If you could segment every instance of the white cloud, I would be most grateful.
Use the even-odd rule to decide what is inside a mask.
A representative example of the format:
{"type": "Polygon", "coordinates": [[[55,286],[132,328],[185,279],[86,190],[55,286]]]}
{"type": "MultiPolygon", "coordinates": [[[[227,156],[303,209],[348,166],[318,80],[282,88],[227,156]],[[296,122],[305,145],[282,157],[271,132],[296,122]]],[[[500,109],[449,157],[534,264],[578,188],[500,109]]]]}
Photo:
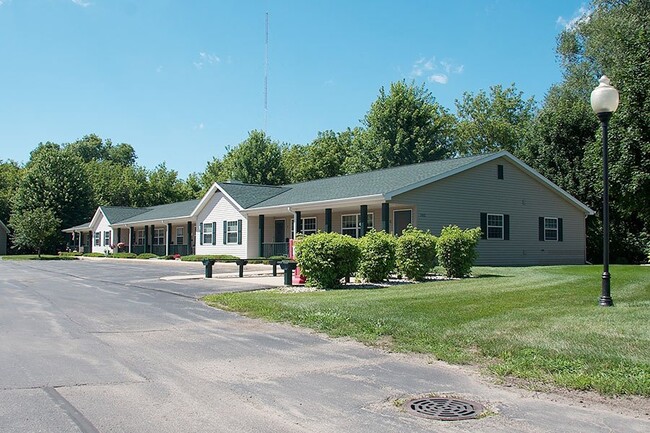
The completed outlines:
{"type": "Polygon", "coordinates": [[[567,30],[571,30],[575,28],[580,23],[589,21],[592,10],[587,7],[583,4],[576,12],[574,12],[573,16],[568,20],[562,16],[559,16],[556,21],[556,24],[562,27],[567,30]]]}
{"type": "Polygon", "coordinates": [[[161,65],[157,67],[156,70],[157,73],[161,73],[163,69],[163,66],[161,65]]]}
{"type": "Polygon", "coordinates": [[[450,61],[444,60],[438,62],[434,56],[428,59],[425,57],[421,57],[413,63],[409,77],[414,78],[425,77],[427,81],[443,84],[447,83],[451,74],[461,74],[464,69],[464,65],[457,65],[450,61]]]}
{"type": "Polygon", "coordinates": [[[196,130],[203,130],[204,128],[204,123],[202,122],[200,123],[193,128],[196,130]]]}
{"type": "Polygon", "coordinates": [[[77,5],[85,8],[86,7],[90,6],[91,4],[90,2],[83,0],[72,0],[73,3],[77,5]]]}
{"type": "Polygon", "coordinates": [[[204,52],[199,52],[199,58],[197,61],[193,62],[194,66],[198,69],[202,69],[204,65],[216,64],[221,62],[221,58],[216,55],[204,52]]]}
{"type": "Polygon", "coordinates": [[[440,84],[447,84],[448,80],[448,76],[444,74],[433,74],[428,77],[429,81],[436,82],[440,84]]]}

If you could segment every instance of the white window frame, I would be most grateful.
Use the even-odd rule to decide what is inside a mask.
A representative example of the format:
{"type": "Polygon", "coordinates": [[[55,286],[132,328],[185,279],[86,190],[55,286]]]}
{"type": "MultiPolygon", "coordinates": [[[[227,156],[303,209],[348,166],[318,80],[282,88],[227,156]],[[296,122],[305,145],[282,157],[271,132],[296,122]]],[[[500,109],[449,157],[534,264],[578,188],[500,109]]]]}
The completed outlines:
{"type": "Polygon", "coordinates": [[[137,229],[136,232],[135,244],[138,245],[144,245],[145,231],[144,229],[137,229]]]}
{"type": "Polygon", "coordinates": [[[177,226],[176,229],[176,245],[183,245],[185,241],[184,231],[184,227],[182,226],[177,226]],[[180,238],[180,242],[179,240],[180,238]]]}
{"type": "Polygon", "coordinates": [[[504,224],[505,221],[504,214],[492,214],[488,213],[486,219],[486,238],[489,240],[504,240],[505,227],[504,224]],[[501,225],[490,225],[490,217],[492,216],[501,217],[501,225]],[[490,228],[501,228],[501,236],[499,237],[490,236],[490,228]]]}
{"type": "Polygon", "coordinates": [[[213,224],[211,223],[203,223],[203,231],[201,235],[203,241],[203,245],[208,244],[208,245],[213,244],[214,235],[213,230],[213,224]],[[205,237],[209,235],[209,238],[205,237]]]}
{"type": "Polygon", "coordinates": [[[232,221],[227,221],[226,224],[226,244],[238,244],[238,223],[237,219],[232,221]]]}
{"type": "Polygon", "coordinates": [[[154,228],[154,232],[152,242],[152,244],[156,246],[165,245],[165,235],[166,229],[164,228],[154,228]]]}
{"type": "MultiPolygon", "coordinates": [[[[355,238],[359,238],[360,226],[360,220],[361,214],[360,213],[356,214],[345,214],[341,215],[341,234],[347,234],[355,238]],[[344,217],[351,217],[355,217],[355,228],[349,227],[343,227],[343,221],[344,217]],[[345,231],[351,231],[354,230],[354,236],[350,235],[349,233],[345,233],[345,231]]],[[[374,212],[368,212],[367,214],[368,218],[367,226],[366,228],[369,232],[374,226],[374,212]]]]}
{"type": "Polygon", "coordinates": [[[109,231],[105,231],[104,230],[103,235],[104,246],[110,246],[111,242],[111,232],[109,231]]]}
{"type": "MultiPolygon", "coordinates": [[[[316,234],[318,231],[318,220],[316,216],[312,216],[314,217],[301,217],[302,226],[302,230],[301,233],[305,236],[316,234]],[[313,220],[314,222],[314,229],[305,230],[305,221],[307,220],[313,220]]],[[[291,226],[291,239],[295,239],[294,234],[295,228],[294,223],[294,219],[292,218],[290,222],[291,226]]]]}
{"type": "Polygon", "coordinates": [[[95,232],[94,233],[94,246],[101,246],[101,238],[102,234],[101,231],[97,231],[95,232]]]}
{"type": "Polygon", "coordinates": [[[559,219],[556,217],[544,217],[544,240],[547,241],[559,241],[559,219]],[[551,239],[547,237],[547,231],[554,231],[555,233],[555,239],[551,239]],[[554,228],[550,227],[547,227],[547,221],[551,221],[554,220],[555,222],[555,226],[554,228]]]}

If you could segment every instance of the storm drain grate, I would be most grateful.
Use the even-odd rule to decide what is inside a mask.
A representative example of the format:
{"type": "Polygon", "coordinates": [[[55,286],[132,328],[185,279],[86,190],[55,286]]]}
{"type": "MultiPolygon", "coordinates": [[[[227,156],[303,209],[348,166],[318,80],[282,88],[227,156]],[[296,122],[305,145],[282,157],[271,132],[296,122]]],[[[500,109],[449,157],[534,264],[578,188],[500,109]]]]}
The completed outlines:
{"type": "Polygon", "coordinates": [[[445,398],[439,397],[437,398],[422,398],[410,400],[404,404],[406,410],[416,415],[432,419],[449,421],[471,419],[478,417],[483,410],[483,406],[475,402],[451,398],[445,398]]]}

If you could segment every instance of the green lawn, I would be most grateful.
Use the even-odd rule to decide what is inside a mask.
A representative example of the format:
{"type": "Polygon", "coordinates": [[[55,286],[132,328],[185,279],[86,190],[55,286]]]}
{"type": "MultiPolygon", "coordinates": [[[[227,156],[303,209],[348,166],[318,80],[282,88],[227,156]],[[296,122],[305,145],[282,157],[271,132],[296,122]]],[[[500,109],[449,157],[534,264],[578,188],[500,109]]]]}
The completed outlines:
{"type": "Polygon", "coordinates": [[[49,255],[45,254],[41,254],[40,259],[37,254],[30,255],[9,255],[1,256],[1,260],[76,260],[76,257],[70,256],[49,255]]]}
{"type": "Polygon", "coordinates": [[[276,321],[285,321],[315,329],[333,336],[349,336],[369,344],[382,344],[395,351],[428,353],[448,362],[480,365],[498,375],[520,378],[533,383],[543,383],[575,389],[594,390],[603,394],[632,394],[650,396],[650,267],[630,266],[613,266],[611,270],[614,307],[599,307],[601,266],[553,266],[549,267],[500,268],[479,267],[474,269],[476,278],[396,286],[388,288],[291,293],[267,291],[213,295],[204,298],[209,305],[276,321]]]}

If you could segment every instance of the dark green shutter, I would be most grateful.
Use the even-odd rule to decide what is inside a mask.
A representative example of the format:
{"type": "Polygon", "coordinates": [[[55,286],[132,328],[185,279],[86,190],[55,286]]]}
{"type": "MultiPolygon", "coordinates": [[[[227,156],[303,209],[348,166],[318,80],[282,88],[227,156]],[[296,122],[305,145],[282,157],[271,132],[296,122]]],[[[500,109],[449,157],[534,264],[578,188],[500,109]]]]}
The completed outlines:
{"type": "Polygon", "coordinates": [[[562,218],[558,218],[558,241],[562,242],[563,240],[563,220],[562,218]]]}
{"type": "Polygon", "coordinates": [[[539,241],[543,241],[545,240],[544,231],[544,217],[539,217],[539,241]]]}
{"type": "Polygon", "coordinates": [[[503,169],[504,169],[503,165],[499,165],[497,166],[498,170],[498,179],[504,179],[504,173],[503,169]]]}
{"type": "Polygon", "coordinates": [[[242,243],[242,228],[243,224],[241,219],[237,221],[238,225],[237,238],[238,244],[241,245],[242,243]]]}
{"type": "Polygon", "coordinates": [[[212,245],[216,245],[216,221],[212,223],[212,245]]]}
{"type": "Polygon", "coordinates": [[[481,235],[481,239],[487,239],[487,213],[480,213],[480,221],[481,235]]]}
{"type": "Polygon", "coordinates": [[[225,219],[223,222],[223,244],[226,245],[227,243],[227,222],[225,219]]]}
{"type": "Polygon", "coordinates": [[[203,223],[200,223],[199,226],[199,244],[202,245],[203,245],[203,223]]]}
{"type": "Polygon", "coordinates": [[[508,240],[510,239],[509,232],[510,224],[509,215],[505,214],[507,215],[504,215],[504,240],[508,240]]]}

